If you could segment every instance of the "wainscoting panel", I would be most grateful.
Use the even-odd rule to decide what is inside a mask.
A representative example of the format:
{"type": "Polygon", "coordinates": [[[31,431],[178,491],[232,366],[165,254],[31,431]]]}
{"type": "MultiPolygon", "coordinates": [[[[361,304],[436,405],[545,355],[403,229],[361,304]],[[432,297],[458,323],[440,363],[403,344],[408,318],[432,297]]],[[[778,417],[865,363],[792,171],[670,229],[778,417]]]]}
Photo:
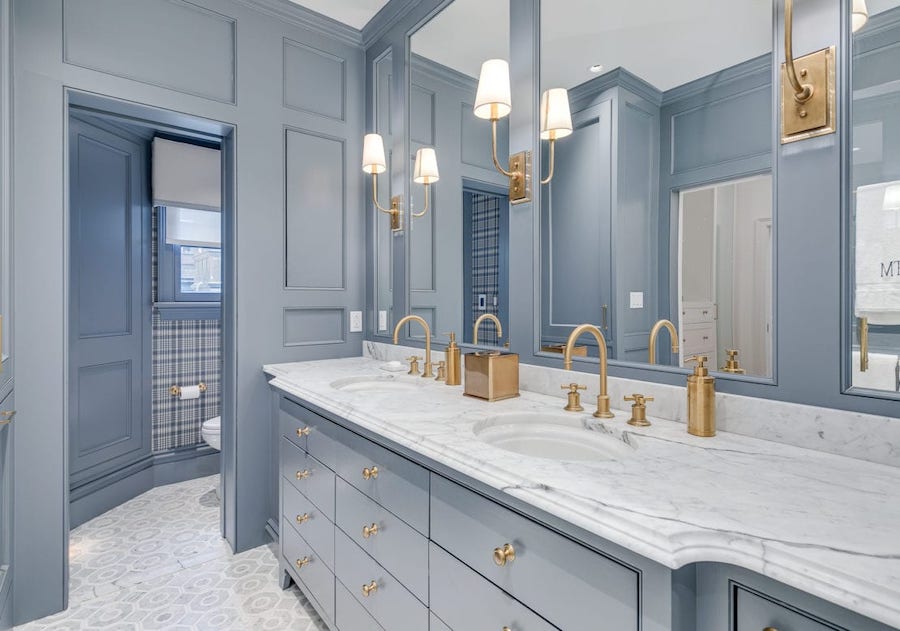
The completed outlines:
{"type": "Polygon", "coordinates": [[[345,171],[345,144],[343,140],[289,128],[285,132],[285,234],[286,286],[290,288],[311,289],[345,289],[346,274],[345,263],[345,222],[346,214],[344,189],[345,171]]]}
{"type": "Polygon", "coordinates": [[[342,58],[291,40],[284,39],[284,105],[289,108],[315,114],[342,121],[345,121],[346,61],[342,58]]]}
{"type": "Polygon", "coordinates": [[[341,308],[296,307],[284,309],[284,346],[299,346],[329,344],[340,344],[345,342],[345,310],[341,308]]]}
{"type": "Polygon", "coordinates": [[[65,0],[63,6],[63,44],[64,60],[68,63],[145,83],[227,103],[235,103],[236,59],[236,26],[233,19],[182,0],[65,0]]]}

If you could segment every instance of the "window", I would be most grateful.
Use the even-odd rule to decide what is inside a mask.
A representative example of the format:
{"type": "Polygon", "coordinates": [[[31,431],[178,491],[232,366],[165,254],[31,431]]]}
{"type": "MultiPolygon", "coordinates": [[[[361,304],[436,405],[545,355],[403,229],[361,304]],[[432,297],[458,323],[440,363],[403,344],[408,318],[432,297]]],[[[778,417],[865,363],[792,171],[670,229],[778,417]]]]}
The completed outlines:
{"type": "Polygon", "coordinates": [[[159,253],[157,265],[158,290],[157,307],[164,319],[218,319],[220,315],[220,304],[222,287],[221,266],[221,212],[171,207],[158,207],[158,241],[159,253]]]}

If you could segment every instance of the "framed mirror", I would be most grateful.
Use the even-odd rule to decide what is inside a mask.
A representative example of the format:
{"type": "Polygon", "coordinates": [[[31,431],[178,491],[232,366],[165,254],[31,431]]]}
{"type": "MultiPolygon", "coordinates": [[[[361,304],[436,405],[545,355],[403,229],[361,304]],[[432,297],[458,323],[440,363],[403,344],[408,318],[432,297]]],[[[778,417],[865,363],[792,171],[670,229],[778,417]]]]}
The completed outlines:
{"type": "MultiPolygon", "coordinates": [[[[773,175],[775,139],[772,53],[773,11],[771,0],[740,0],[726,3],[704,0],[599,3],[588,0],[555,0],[541,3],[541,90],[567,88],[574,133],[556,143],[553,179],[540,188],[540,337],[536,344],[540,353],[557,354],[576,325],[591,322],[603,330],[610,362],[681,368],[691,356],[706,355],[713,370],[765,380],[774,378],[774,208],[773,175]],[[676,329],[677,351],[673,350],[670,329],[676,329]]],[[[597,343],[587,336],[576,345],[576,356],[598,357],[597,343]]],[[[545,142],[542,163],[550,160],[545,142]]]]}
{"type": "MultiPolygon", "coordinates": [[[[392,326],[395,321],[393,310],[393,244],[395,232],[391,230],[391,217],[369,203],[373,217],[372,251],[374,255],[374,310],[375,334],[389,336],[392,332],[392,326]]],[[[393,195],[391,177],[393,137],[391,108],[393,75],[393,55],[390,48],[373,62],[373,74],[374,132],[383,136],[387,169],[382,173],[377,175],[377,190],[387,192],[388,200],[393,195]]]]}
{"type": "Polygon", "coordinates": [[[871,396],[900,397],[900,143],[894,141],[900,139],[900,0],[856,0],[847,3],[852,31],[850,88],[852,121],[846,159],[849,194],[849,205],[845,260],[847,267],[847,339],[851,342],[845,349],[846,384],[851,391],[871,396]]]}
{"type": "MultiPolygon", "coordinates": [[[[509,0],[454,0],[410,35],[409,84],[409,170],[408,281],[411,312],[427,320],[435,337],[453,331],[462,343],[501,347],[506,341],[501,334],[508,322],[508,201],[505,180],[492,165],[490,123],[472,115],[481,62],[493,58],[509,59],[509,0]],[[429,171],[434,160],[438,169],[429,171]]],[[[505,122],[498,127],[499,160],[503,163],[507,161],[508,128],[505,122]]],[[[409,333],[414,337],[423,335],[417,326],[409,333]]]]}

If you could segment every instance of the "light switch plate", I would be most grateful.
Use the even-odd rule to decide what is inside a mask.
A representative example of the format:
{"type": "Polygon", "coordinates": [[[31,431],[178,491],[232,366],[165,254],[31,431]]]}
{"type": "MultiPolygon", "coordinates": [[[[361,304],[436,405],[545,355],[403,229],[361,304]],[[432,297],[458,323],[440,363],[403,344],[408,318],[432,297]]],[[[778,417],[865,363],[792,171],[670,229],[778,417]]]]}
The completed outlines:
{"type": "Polygon", "coordinates": [[[357,333],[362,332],[363,328],[363,316],[362,311],[350,311],[350,333],[357,333]]]}
{"type": "Polygon", "coordinates": [[[387,331],[387,310],[380,310],[378,313],[378,331],[387,331]]]}
{"type": "Polygon", "coordinates": [[[478,311],[485,311],[487,307],[487,294],[479,294],[478,299],[478,311]]]}
{"type": "Polygon", "coordinates": [[[644,306],[644,296],[643,292],[630,292],[630,308],[635,309],[642,309],[644,306]]]}

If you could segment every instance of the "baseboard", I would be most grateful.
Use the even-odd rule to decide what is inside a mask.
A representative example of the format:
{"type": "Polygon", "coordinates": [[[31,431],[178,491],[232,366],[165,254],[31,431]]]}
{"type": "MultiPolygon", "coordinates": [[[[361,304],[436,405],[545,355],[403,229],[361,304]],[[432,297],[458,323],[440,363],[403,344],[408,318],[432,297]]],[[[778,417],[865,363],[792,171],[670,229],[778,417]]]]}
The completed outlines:
{"type": "Polygon", "coordinates": [[[161,486],[215,474],[219,472],[220,453],[207,445],[203,444],[154,454],[70,490],[69,527],[74,528],[157,486],[161,486]]]}

